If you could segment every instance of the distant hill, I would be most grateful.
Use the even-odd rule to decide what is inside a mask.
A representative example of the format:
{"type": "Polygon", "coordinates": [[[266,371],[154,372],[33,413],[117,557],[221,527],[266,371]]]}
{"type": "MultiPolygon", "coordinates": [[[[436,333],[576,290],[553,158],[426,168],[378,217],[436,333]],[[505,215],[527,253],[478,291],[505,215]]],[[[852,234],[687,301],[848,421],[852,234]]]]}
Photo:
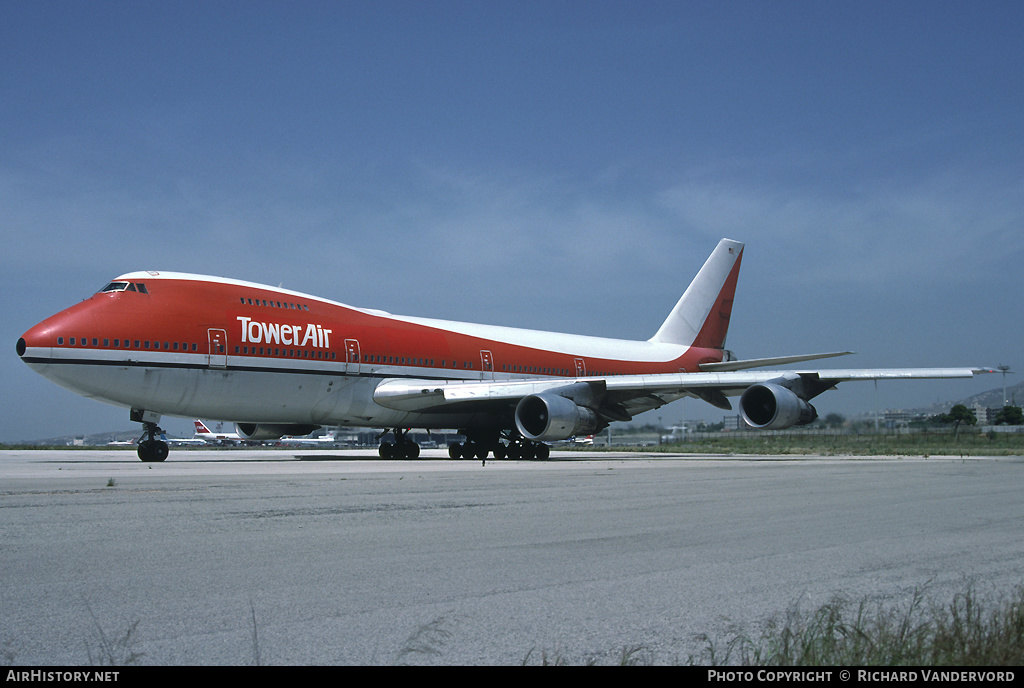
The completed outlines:
{"type": "MultiPolygon", "coordinates": [[[[997,387],[957,401],[933,404],[927,407],[911,409],[912,414],[934,415],[940,413],[947,413],[953,405],[962,404],[971,409],[976,404],[986,408],[1003,408],[1003,388],[1001,384],[997,387]]],[[[1024,405],[1024,381],[1015,385],[1006,385],[1006,399],[1008,404],[1019,406],[1024,405]]]]}
{"type": "MultiPolygon", "coordinates": [[[[977,394],[962,401],[963,404],[969,407],[976,404],[989,408],[1001,408],[1003,405],[1003,388],[1001,386],[996,389],[991,390],[977,394]]],[[[1024,381],[1015,385],[1007,385],[1006,390],[1006,396],[1007,404],[1011,405],[1020,406],[1024,403],[1024,381]]]]}
{"type": "Polygon", "coordinates": [[[72,446],[77,444],[87,446],[103,446],[115,441],[120,442],[139,439],[142,429],[135,430],[113,431],[83,435],[68,435],[39,439],[25,440],[14,442],[5,442],[5,444],[37,445],[48,446],[72,446]]]}

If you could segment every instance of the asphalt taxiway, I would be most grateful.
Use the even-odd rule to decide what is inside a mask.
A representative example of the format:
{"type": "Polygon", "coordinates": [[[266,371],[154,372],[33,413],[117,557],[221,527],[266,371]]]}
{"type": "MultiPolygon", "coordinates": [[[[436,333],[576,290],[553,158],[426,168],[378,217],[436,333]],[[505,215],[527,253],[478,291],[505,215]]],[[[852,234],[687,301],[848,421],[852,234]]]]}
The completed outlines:
{"type": "Polygon", "coordinates": [[[106,661],[164,665],[249,664],[520,664],[555,658],[571,663],[615,663],[625,649],[638,648],[655,664],[682,661],[705,648],[699,634],[726,640],[739,632],[755,635],[761,624],[795,604],[810,610],[838,595],[895,604],[907,600],[920,585],[942,600],[970,585],[985,595],[1009,591],[1024,581],[1024,510],[1020,498],[1024,461],[1021,457],[728,457],[645,454],[554,453],[550,462],[454,461],[431,449],[418,461],[381,461],[371,451],[286,450],[174,451],[164,464],[142,464],[130,450],[0,451],[0,649],[7,664],[81,665],[106,661]]]}

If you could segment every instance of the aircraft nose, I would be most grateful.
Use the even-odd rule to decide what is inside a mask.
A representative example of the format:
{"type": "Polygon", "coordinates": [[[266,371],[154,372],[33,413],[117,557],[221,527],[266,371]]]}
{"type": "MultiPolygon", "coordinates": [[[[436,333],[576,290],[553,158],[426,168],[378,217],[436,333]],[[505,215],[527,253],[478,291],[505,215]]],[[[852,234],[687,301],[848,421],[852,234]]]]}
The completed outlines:
{"type": "Polygon", "coordinates": [[[52,345],[52,329],[47,320],[31,328],[20,337],[16,344],[16,354],[27,363],[38,362],[34,360],[40,355],[49,356],[49,350],[52,345]]]}

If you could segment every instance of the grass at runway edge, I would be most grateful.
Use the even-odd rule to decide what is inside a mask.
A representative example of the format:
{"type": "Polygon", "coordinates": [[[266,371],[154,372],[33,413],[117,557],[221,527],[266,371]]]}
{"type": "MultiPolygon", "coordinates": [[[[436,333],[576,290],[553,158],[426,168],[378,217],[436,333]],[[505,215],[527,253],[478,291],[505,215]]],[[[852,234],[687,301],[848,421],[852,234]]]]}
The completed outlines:
{"type": "MultiPolygon", "coordinates": [[[[840,456],[844,455],[919,456],[1024,456],[1024,433],[961,433],[959,438],[950,433],[877,434],[854,435],[836,434],[806,434],[799,432],[779,432],[775,433],[739,433],[735,436],[719,434],[694,438],[687,442],[669,443],[638,448],[643,451],[679,453],[734,454],[782,454],[840,456]]],[[[629,447],[612,447],[617,451],[629,450],[629,447]]],[[[587,450],[600,451],[596,446],[587,450]]]]}
{"type": "Polygon", "coordinates": [[[917,588],[907,603],[889,608],[863,601],[856,604],[837,598],[813,611],[805,612],[794,606],[779,618],[771,619],[757,638],[739,634],[724,643],[705,637],[706,649],[702,655],[691,659],[691,663],[714,665],[805,666],[1019,666],[1024,664],[1024,586],[1018,586],[1011,595],[987,603],[971,589],[958,593],[945,606],[927,598],[923,588],[917,588]]]}
{"type": "MultiPolygon", "coordinates": [[[[837,597],[813,611],[805,611],[794,605],[783,614],[770,618],[756,637],[738,632],[723,640],[702,635],[697,638],[705,644],[705,650],[681,663],[702,666],[1020,666],[1024,663],[1024,586],[1018,586],[1011,595],[986,601],[970,588],[955,595],[950,603],[944,605],[928,598],[923,587],[916,588],[907,603],[887,607],[867,601],[853,602],[837,597]]],[[[652,665],[666,663],[652,649],[634,645],[613,656],[612,663],[628,666],[652,665]]],[[[523,663],[553,666],[577,663],[559,654],[531,651],[523,663]]]]}

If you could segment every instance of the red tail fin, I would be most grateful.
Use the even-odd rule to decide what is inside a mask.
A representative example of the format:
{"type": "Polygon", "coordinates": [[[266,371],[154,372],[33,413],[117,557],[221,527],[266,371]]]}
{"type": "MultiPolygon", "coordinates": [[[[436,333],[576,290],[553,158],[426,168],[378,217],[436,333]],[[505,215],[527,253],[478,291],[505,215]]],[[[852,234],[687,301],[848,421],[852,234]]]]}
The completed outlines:
{"type": "Polygon", "coordinates": [[[708,348],[724,348],[744,245],[728,239],[722,239],[689,286],[659,330],[650,341],[678,344],[708,348]]]}

